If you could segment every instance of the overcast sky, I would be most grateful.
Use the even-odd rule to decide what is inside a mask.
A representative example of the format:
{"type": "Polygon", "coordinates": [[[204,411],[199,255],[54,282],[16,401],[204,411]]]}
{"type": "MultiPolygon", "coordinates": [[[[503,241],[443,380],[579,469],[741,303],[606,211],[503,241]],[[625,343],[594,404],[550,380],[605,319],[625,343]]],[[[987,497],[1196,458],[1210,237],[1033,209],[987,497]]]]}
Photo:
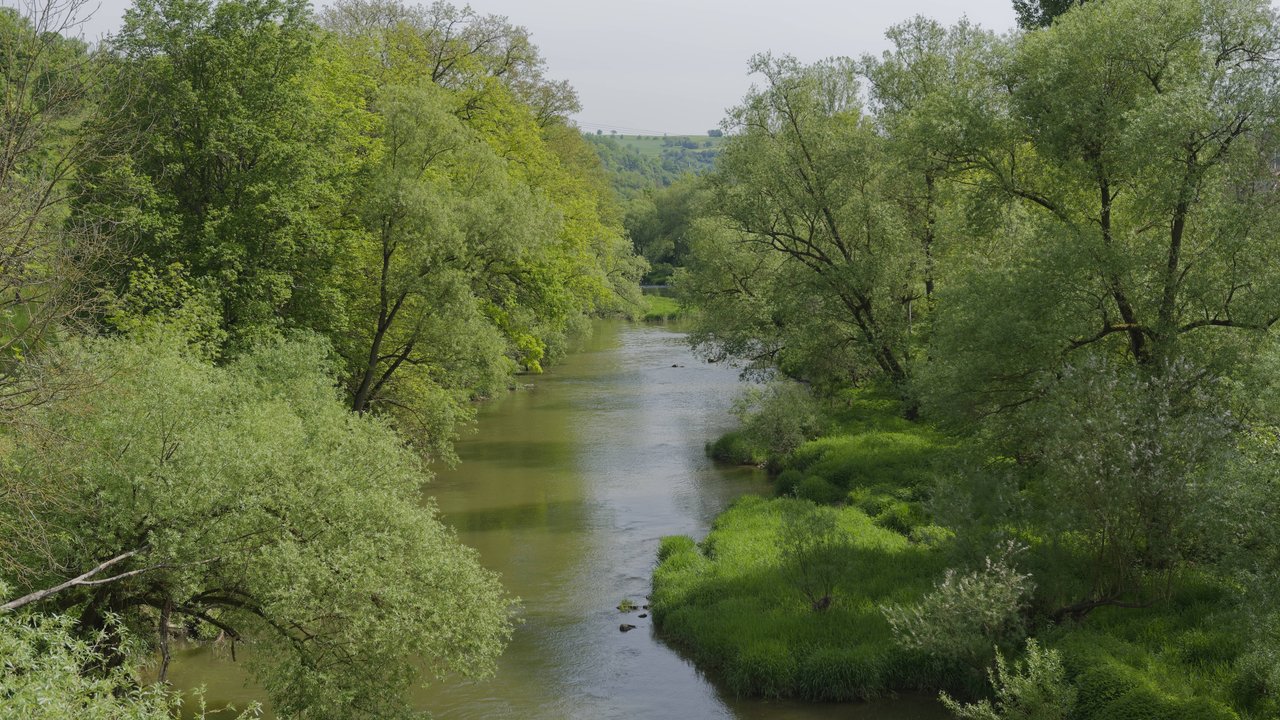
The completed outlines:
{"type": "MultiPolygon", "coordinates": [[[[1003,31],[1015,24],[1010,0],[845,0],[513,0],[474,0],[469,4],[479,12],[506,15],[515,23],[526,26],[548,61],[551,77],[568,79],[580,94],[583,110],[576,118],[585,129],[614,129],[625,134],[701,133],[718,125],[727,107],[736,104],[750,85],[745,68],[751,54],[765,50],[794,54],[806,62],[834,55],[856,55],[886,50],[885,28],[919,13],[949,24],[964,15],[983,27],[1003,31]]],[[[91,38],[116,29],[129,0],[105,0],[85,30],[91,38]]]]}

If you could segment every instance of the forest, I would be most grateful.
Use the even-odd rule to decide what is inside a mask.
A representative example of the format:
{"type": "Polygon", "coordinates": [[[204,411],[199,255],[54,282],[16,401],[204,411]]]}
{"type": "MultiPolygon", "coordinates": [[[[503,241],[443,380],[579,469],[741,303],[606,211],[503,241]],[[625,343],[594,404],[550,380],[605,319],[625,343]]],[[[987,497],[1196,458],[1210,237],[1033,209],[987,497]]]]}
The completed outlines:
{"type": "Polygon", "coordinates": [[[658,545],[650,600],[657,634],[733,697],[849,702],[916,694],[959,720],[1258,720],[1280,717],[1280,243],[1280,18],[1267,0],[1013,0],[1020,27],[1005,33],[916,17],[889,28],[890,51],[809,62],[769,52],[751,58],[752,88],[713,134],[654,156],[575,126],[578,95],[551,72],[525,27],[462,6],[379,0],[134,0],[118,33],[95,45],[80,38],[86,0],[38,0],[0,13],[0,717],[153,719],[215,716],[200,694],[168,684],[176,646],[204,645],[245,661],[278,718],[418,717],[408,694],[428,679],[491,677],[520,622],[521,603],[442,516],[424,485],[449,463],[482,405],[561,363],[597,319],[644,316],[641,283],[672,286],[688,342],[705,361],[736,366],[748,382],[733,407],[739,428],[707,444],[717,462],[765,468],[773,496],[745,495],[722,511],[704,539],[672,534],[658,545]]]}

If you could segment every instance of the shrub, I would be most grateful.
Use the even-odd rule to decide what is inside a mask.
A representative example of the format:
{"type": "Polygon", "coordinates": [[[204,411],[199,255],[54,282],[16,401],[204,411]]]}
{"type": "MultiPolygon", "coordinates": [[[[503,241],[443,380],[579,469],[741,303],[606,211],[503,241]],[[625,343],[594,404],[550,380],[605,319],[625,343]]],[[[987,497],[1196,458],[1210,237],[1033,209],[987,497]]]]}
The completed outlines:
{"type": "Polygon", "coordinates": [[[986,559],[983,569],[961,575],[950,569],[932,592],[915,605],[881,607],[896,639],[903,647],[919,649],[933,655],[961,661],[974,669],[985,667],[991,658],[994,647],[1007,646],[1013,640],[1024,636],[1022,612],[1033,586],[1029,576],[1018,572],[1009,559],[1014,549],[1008,548],[998,560],[986,559]]]}
{"type": "Polygon", "coordinates": [[[765,386],[748,389],[735,401],[734,412],[742,424],[744,433],[756,444],[773,457],[786,456],[807,441],[819,435],[823,429],[825,422],[820,406],[809,390],[801,384],[790,381],[776,381],[765,386]]]}
{"type": "Polygon", "coordinates": [[[777,495],[782,496],[793,496],[797,494],[798,487],[805,478],[804,474],[798,470],[794,469],[788,469],[780,473],[775,480],[775,490],[777,495]]]}
{"type": "Polygon", "coordinates": [[[899,500],[889,502],[873,519],[877,525],[900,533],[908,536],[912,529],[923,522],[917,505],[907,502],[899,500]]]}
{"type": "Polygon", "coordinates": [[[1003,655],[997,649],[994,668],[988,670],[988,676],[995,695],[995,702],[984,700],[975,704],[962,705],[943,692],[941,698],[944,705],[961,720],[1066,720],[1073,710],[1077,696],[1076,689],[1069,684],[1058,651],[1043,648],[1033,639],[1027,639],[1025,658],[1010,667],[1003,655]]]}
{"type": "Polygon", "coordinates": [[[848,540],[840,527],[838,512],[832,508],[820,507],[811,502],[797,502],[784,506],[779,539],[780,557],[792,583],[810,603],[814,611],[823,611],[830,607],[838,578],[843,565],[837,552],[848,540]]]}
{"type": "Polygon", "coordinates": [[[710,445],[708,452],[713,459],[723,462],[740,465],[758,465],[763,463],[765,459],[763,453],[743,431],[730,431],[710,445]]]}
{"type": "Polygon", "coordinates": [[[938,548],[952,541],[955,537],[955,533],[949,529],[938,525],[929,524],[916,526],[910,531],[909,536],[911,541],[929,548],[938,548]]]}
{"type": "Polygon", "coordinates": [[[818,504],[833,504],[840,501],[844,495],[842,490],[820,476],[813,475],[805,478],[796,486],[794,493],[796,497],[814,502],[818,504]]]}

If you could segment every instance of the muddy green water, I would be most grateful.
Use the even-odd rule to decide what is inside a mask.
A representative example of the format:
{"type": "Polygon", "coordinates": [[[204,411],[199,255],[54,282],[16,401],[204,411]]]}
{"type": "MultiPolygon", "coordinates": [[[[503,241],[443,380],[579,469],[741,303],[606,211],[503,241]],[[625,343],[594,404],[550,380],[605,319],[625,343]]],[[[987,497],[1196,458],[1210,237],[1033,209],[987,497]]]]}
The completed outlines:
{"type": "MultiPolygon", "coordinates": [[[[727,696],[653,632],[652,619],[620,614],[614,607],[625,597],[644,603],[659,537],[670,534],[705,535],[713,518],[740,494],[769,492],[759,471],[715,467],[704,455],[704,446],[733,422],[726,411],[740,384],[733,368],[697,361],[684,346],[681,335],[663,327],[601,321],[583,348],[525,389],[487,403],[481,410],[477,432],[459,444],[460,467],[442,471],[426,490],[464,542],[478,549],[485,564],[501,573],[505,586],[523,600],[522,620],[494,678],[482,682],[446,681],[415,692],[414,703],[440,719],[684,719],[739,718],[755,720],[936,720],[946,716],[931,699],[907,698],[872,704],[819,705],[742,700],[727,696]],[[617,628],[623,620],[639,627],[625,634],[617,628]]],[[[261,691],[246,684],[240,665],[193,650],[182,654],[171,677],[181,687],[206,684],[211,705],[262,698],[261,691]]]]}

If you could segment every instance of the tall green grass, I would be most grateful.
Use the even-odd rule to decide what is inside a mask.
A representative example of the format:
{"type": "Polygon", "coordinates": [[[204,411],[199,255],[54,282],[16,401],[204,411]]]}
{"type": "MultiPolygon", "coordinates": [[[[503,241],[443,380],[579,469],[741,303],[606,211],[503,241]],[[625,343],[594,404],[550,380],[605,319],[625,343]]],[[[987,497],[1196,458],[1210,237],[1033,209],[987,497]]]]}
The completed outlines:
{"type": "MultiPolygon", "coordinates": [[[[990,689],[973,685],[973,672],[897,646],[879,606],[919,601],[957,558],[955,533],[932,523],[927,510],[931,489],[960,480],[957,442],[923,424],[905,420],[893,396],[863,390],[843,394],[833,411],[832,433],[806,443],[784,458],[770,458],[740,431],[731,432],[708,448],[717,459],[768,465],[781,470],[775,479],[778,499],[743,498],[720,516],[702,544],[685,537],[664,538],[654,579],[653,610],[661,631],[735,694],[828,701],[866,699],[898,691],[949,691],[976,698],[990,689]],[[792,572],[780,552],[782,520],[790,505],[807,501],[836,506],[846,541],[839,549],[841,571],[832,607],[816,613],[791,581],[792,572]]],[[[1230,582],[1205,572],[1189,572],[1165,580],[1164,601],[1146,608],[1102,607],[1080,621],[1050,622],[1049,613],[1062,597],[1089,592],[1079,549],[1066,540],[1024,536],[1031,548],[1024,562],[1043,592],[1031,611],[1031,627],[1044,644],[1059,651],[1080,699],[1071,720],[1271,720],[1280,717],[1280,651],[1255,635],[1230,582]]]]}
{"type": "Polygon", "coordinates": [[[686,650],[700,666],[720,677],[731,692],[741,695],[835,701],[872,698],[892,692],[946,686],[948,669],[896,646],[878,605],[913,600],[929,589],[945,567],[940,550],[916,543],[896,532],[879,527],[860,508],[841,508],[838,522],[848,541],[838,550],[842,572],[829,609],[816,612],[792,583],[777,542],[784,514],[801,499],[745,497],[720,516],[701,545],[686,537],[664,537],[654,578],[653,612],[664,635],[686,650]]]}

